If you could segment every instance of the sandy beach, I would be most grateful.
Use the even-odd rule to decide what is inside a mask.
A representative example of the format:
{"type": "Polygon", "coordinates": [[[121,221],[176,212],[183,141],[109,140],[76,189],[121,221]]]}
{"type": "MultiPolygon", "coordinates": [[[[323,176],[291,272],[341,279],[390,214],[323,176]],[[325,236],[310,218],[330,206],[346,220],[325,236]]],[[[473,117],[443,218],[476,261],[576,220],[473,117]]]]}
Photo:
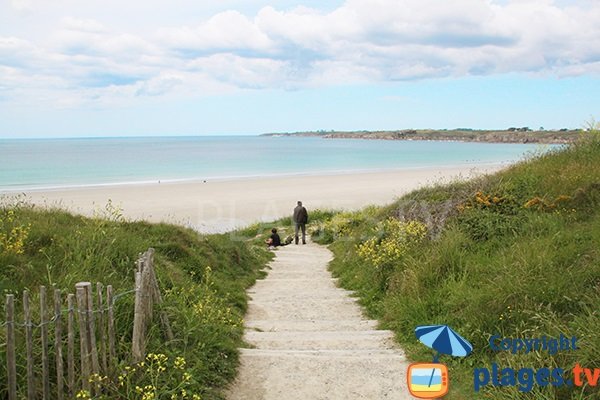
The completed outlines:
{"type": "Polygon", "coordinates": [[[36,205],[58,206],[83,215],[93,215],[110,201],[122,210],[126,218],[183,224],[203,232],[223,232],[255,222],[272,220],[290,214],[297,200],[302,200],[308,209],[337,209],[354,210],[371,204],[378,205],[387,204],[408,191],[430,184],[492,172],[501,169],[501,165],[467,166],[445,168],[409,169],[392,171],[312,176],[296,176],[184,182],[105,186],[26,192],[27,197],[36,205]]]}

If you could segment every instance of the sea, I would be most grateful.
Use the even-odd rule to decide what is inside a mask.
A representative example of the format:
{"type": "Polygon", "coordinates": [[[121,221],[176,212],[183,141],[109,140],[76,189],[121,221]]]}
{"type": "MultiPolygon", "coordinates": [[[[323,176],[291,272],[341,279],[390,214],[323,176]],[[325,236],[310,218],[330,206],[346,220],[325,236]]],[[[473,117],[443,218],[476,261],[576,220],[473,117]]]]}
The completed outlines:
{"type": "Polygon", "coordinates": [[[448,141],[400,141],[345,139],[327,139],[316,137],[270,136],[201,136],[197,137],[152,137],[37,139],[0,139],[0,192],[11,192],[92,186],[163,182],[225,179],[253,177],[330,174],[435,167],[511,163],[549,149],[549,145],[480,143],[448,141]]]}

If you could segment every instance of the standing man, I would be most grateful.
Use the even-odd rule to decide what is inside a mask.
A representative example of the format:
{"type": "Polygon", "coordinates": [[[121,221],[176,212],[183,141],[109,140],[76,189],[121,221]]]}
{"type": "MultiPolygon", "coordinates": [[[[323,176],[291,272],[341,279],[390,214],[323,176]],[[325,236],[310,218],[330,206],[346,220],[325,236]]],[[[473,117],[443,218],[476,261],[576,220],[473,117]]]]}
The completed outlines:
{"type": "Polygon", "coordinates": [[[293,213],[293,220],[295,227],[295,244],[298,245],[299,239],[299,231],[301,228],[302,234],[302,243],[306,245],[306,224],[308,221],[308,214],[306,208],[303,206],[301,201],[298,201],[293,213]]]}

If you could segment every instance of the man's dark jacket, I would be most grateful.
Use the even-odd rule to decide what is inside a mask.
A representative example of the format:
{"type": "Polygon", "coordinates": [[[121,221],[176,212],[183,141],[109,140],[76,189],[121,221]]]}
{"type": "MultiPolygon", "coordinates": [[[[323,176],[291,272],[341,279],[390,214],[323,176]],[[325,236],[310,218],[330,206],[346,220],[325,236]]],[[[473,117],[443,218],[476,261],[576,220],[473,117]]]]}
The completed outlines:
{"type": "Polygon", "coordinates": [[[294,209],[293,217],[293,221],[296,223],[300,223],[305,224],[308,222],[308,214],[306,208],[303,206],[296,206],[294,209]]]}

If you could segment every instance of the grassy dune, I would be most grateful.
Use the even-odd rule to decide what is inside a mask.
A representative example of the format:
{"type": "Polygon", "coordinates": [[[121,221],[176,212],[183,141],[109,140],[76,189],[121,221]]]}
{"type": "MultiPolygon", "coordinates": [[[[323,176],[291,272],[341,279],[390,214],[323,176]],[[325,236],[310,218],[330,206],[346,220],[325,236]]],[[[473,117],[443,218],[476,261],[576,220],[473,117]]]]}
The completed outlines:
{"type": "Polygon", "coordinates": [[[472,355],[462,359],[442,356],[441,361],[449,365],[452,387],[448,399],[490,398],[495,399],[535,398],[540,399],[597,399],[600,394],[600,388],[544,387],[534,386],[529,394],[519,391],[518,386],[497,388],[486,386],[476,394],[473,389],[474,369],[497,363],[500,367],[523,368],[559,367],[570,370],[577,363],[588,368],[600,368],[600,310],[600,141],[591,134],[589,139],[561,150],[534,157],[497,174],[471,181],[427,188],[410,193],[388,207],[380,208],[371,207],[360,212],[326,215],[314,232],[314,239],[329,245],[336,255],[331,268],[344,287],[356,290],[371,316],[378,318],[384,327],[392,329],[412,360],[430,362],[433,353],[415,339],[414,330],[417,325],[448,324],[471,341],[475,349],[472,355]],[[553,354],[537,351],[528,354],[491,351],[488,341],[492,334],[515,338],[558,337],[562,334],[577,337],[579,350],[553,354]]]}
{"type": "MultiPolygon", "coordinates": [[[[122,381],[102,382],[107,398],[141,398],[152,393],[158,398],[198,398],[211,399],[220,398],[219,389],[234,376],[242,331],[242,319],[246,306],[245,289],[253,283],[270,257],[264,249],[252,246],[240,236],[224,235],[201,235],[189,229],[171,225],[126,221],[111,204],[98,211],[96,218],[85,218],[57,210],[42,210],[14,199],[6,199],[0,210],[0,289],[4,293],[16,293],[17,309],[20,305],[20,292],[28,287],[35,296],[39,285],[53,286],[71,294],[77,281],[101,282],[113,285],[117,295],[124,294],[116,302],[118,349],[121,360],[127,360],[131,347],[130,341],[133,316],[133,295],[135,262],[139,253],[153,246],[156,250],[156,271],[165,302],[164,306],[173,326],[175,341],[165,342],[157,324],[151,328],[147,352],[157,354],[134,372],[126,361],[119,367],[118,375],[122,381]]],[[[0,347],[0,399],[5,397],[6,367],[4,347],[0,347]]],[[[22,339],[19,344],[18,373],[23,374],[25,365],[22,339]]],[[[26,388],[22,376],[18,386],[20,394],[24,395],[26,388]]],[[[0,343],[4,342],[5,329],[0,331],[0,343]]],[[[40,332],[35,328],[33,336],[38,337],[40,332]]]]}

